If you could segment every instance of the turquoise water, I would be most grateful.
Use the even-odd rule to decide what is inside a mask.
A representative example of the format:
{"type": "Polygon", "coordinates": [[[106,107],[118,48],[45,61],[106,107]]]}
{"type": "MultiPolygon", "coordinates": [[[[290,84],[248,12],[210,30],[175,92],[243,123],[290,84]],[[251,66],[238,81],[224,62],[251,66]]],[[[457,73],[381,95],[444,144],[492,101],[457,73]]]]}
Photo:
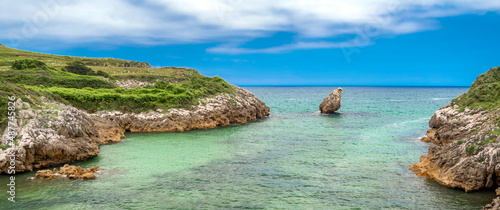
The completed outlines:
{"type": "MultiPolygon", "coordinates": [[[[97,180],[58,180],[44,181],[27,179],[35,173],[27,173],[17,176],[17,201],[14,205],[8,202],[6,192],[0,204],[5,209],[154,209],[177,208],[244,208],[375,209],[387,208],[400,209],[477,209],[490,202],[495,194],[491,192],[466,193],[442,186],[431,180],[414,175],[408,168],[427,152],[429,144],[418,141],[418,137],[423,136],[433,112],[467,90],[466,88],[393,88],[371,87],[345,87],[343,92],[342,107],[337,114],[323,115],[318,112],[319,102],[336,87],[245,87],[271,107],[272,116],[250,123],[221,128],[174,133],[127,134],[123,142],[101,146],[100,155],[94,159],[76,164],[85,167],[99,166],[102,170],[97,180]]],[[[0,186],[6,187],[8,176],[0,176],[0,186]]]]}

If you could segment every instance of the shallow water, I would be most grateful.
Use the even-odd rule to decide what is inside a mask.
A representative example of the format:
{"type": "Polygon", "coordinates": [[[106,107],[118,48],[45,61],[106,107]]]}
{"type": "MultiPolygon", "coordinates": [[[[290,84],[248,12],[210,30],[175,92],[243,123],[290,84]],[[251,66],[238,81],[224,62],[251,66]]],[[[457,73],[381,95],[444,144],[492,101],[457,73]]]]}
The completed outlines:
{"type": "MultiPolygon", "coordinates": [[[[323,115],[318,112],[319,102],[336,87],[245,87],[271,107],[271,117],[254,122],[215,129],[199,130],[182,133],[171,133],[127,134],[123,142],[101,146],[100,155],[90,160],[75,164],[84,167],[99,166],[102,171],[96,180],[54,180],[48,181],[30,180],[34,173],[17,174],[16,204],[9,203],[5,192],[0,204],[3,208],[36,209],[100,209],[203,208],[298,208],[338,209],[349,208],[374,209],[386,208],[403,209],[477,209],[490,202],[495,194],[491,192],[481,192],[469,193],[441,186],[435,182],[415,175],[407,169],[427,152],[428,144],[419,141],[418,137],[424,135],[433,112],[467,90],[466,88],[410,88],[346,87],[343,92],[342,105],[339,114],[323,115]]],[[[0,185],[6,189],[8,176],[0,176],[0,185]]]]}

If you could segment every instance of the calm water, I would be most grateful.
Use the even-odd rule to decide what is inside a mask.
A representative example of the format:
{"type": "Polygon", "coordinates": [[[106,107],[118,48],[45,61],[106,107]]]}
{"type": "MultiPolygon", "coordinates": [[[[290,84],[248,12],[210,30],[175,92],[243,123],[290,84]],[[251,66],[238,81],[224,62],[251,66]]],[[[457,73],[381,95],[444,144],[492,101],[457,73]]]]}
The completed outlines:
{"type": "MultiPolygon", "coordinates": [[[[490,192],[465,193],[461,191],[447,188],[425,178],[418,177],[408,170],[412,163],[418,162],[420,155],[425,154],[429,145],[418,140],[426,131],[428,122],[434,111],[468,89],[462,88],[394,88],[348,87],[344,88],[340,113],[331,115],[321,115],[318,110],[319,104],[335,87],[246,87],[271,107],[271,117],[251,123],[214,129],[174,133],[128,134],[124,142],[102,146],[99,157],[77,164],[86,167],[99,166],[103,171],[96,180],[55,180],[49,181],[29,180],[35,173],[28,173],[17,176],[17,201],[14,206],[6,200],[7,194],[3,194],[0,204],[4,209],[14,208],[27,209],[98,209],[211,208],[286,208],[342,209],[346,208],[375,209],[387,208],[400,209],[477,209],[490,202],[494,195],[490,192]]],[[[7,176],[0,176],[0,184],[6,191],[7,176]]]]}

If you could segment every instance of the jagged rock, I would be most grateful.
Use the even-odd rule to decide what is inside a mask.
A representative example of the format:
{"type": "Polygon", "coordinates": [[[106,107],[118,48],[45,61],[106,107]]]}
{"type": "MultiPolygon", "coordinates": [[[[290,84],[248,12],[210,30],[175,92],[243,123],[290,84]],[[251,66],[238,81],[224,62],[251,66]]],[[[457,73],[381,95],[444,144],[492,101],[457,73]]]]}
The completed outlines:
{"type": "Polygon", "coordinates": [[[37,172],[35,176],[36,178],[46,180],[50,180],[58,178],[60,176],[55,175],[51,170],[41,170],[37,171],[37,172]]]}
{"type": "MultiPolygon", "coordinates": [[[[170,109],[168,113],[154,112],[125,114],[120,112],[100,112],[96,114],[90,114],[70,106],[45,100],[43,107],[51,107],[49,108],[35,111],[28,106],[22,106],[18,111],[24,117],[16,122],[20,139],[17,139],[18,145],[4,150],[0,149],[0,174],[7,174],[11,160],[6,155],[15,152],[16,172],[26,172],[45,167],[86,160],[99,155],[99,145],[108,143],[121,141],[126,130],[133,132],[178,132],[195,129],[214,128],[218,126],[224,126],[234,123],[243,123],[264,117],[269,115],[269,108],[261,101],[251,93],[235,86],[236,92],[232,94],[223,94],[201,100],[200,104],[189,111],[182,109],[170,109]]],[[[6,129],[0,139],[0,144],[6,144],[8,137],[6,129]]]]}
{"type": "Polygon", "coordinates": [[[66,164],[58,170],[55,167],[52,171],[50,170],[42,170],[38,171],[35,177],[40,179],[49,180],[57,178],[61,178],[66,177],[72,179],[96,179],[94,172],[98,171],[99,169],[96,165],[95,167],[88,169],[83,169],[79,166],[73,166],[66,164]]]}
{"type": "Polygon", "coordinates": [[[492,202],[493,203],[488,204],[481,209],[486,210],[499,210],[500,208],[500,197],[495,198],[492,202]]]}
{"type": "Polygon", "coordinates": [[[500,166],[496,163],[500,162],[500,143],[495,142],[497,137],[488,132],[498,129],[497,125],[492,121],[498,116],[494,113],[486,112],[481,109],[475,110],[466,109],[462,112],[459,112],[458,107],[448,105],[435,112],[429,123],[432,128],[428,133],[428,137],[434,143],[439,145],[429,147],[427,156],[422,156],[419,163],[412,165],[411,170],[417,170],[417,175],[426,176],[446,186],[463,189],[468,192],[491,187],[500,184],[500,179],[497,175],[500,171],[500,166]]]}
{"type": "Polygon", "coordinates": [[[184,109],[169,109],[167,113],[161,113],[153,111],[145,113],[137,114],[129,113],[125,114],[117,111],[110,112],[104,111],[99,112],[93,116],[107,120],[111,122],[115,122],[125,129],[131,132],[181,132],[195,129],[214,128],[220,126],[226,126],[235,123],[244,123],[264,117],[269,115],[269,108],[261,101],[248,91],[241,88],[236,87],[236,93],[232,95],[228,94],[219,95],[212,98],[203,99],[201,103],[192,112],[184,109]]]}
{"type": "Polygon", "coordinates": [[[337,89],[330,93],[322,102],[319,107],[321,113],[327,114],[332,113],[340,109],[341,105],[341,100],[342,88],[337,88],[337,89]]]}

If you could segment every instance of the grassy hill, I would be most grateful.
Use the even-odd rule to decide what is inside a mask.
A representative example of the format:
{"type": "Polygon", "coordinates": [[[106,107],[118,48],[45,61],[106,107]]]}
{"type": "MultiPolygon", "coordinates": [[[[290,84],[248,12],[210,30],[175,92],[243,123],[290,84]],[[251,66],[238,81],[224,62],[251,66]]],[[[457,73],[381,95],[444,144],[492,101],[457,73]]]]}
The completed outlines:
{"type": "Polygon", "coordinates": [[[466,107],[469,107],[473,109],[476,109],[480,107],[491,110],[500,108],[500,67],[495,67],[497,68],[492,68],[486,73],[479,75],[476,80],[472,85],[467,93],[461,95],[453,100],[452,104],[455,104],[460,106],[462,110],[466,107]]]}
{"type": "Polygon", "coordinates": [[[138,112],[150,110],[174,108],[187,108],[199,103],[199,99],[222,93],[231,93],[235,91],[232,86],[219,77],[205,77],[194,69],[170,67],[158,68],[152,68],[148,63],[109,58],[88,58],[54,55],[24,51],[10,48],[0,45],[0,108],[0,128],[4,127],[6,122],[8,97],[14,95],[33,105],[34,109],[41,106],[41,96],[80,108],[92,113],[101,110],[117,110],[125,112],[138,112]],[[81,62],[93,72],[101,71],[107,73],[102,76],[94,74],[81,75],[69,72],[67,66],[75,62],[81,62]],[[119,87],[115,84],[117,80],[121,81],[132,80],[154,83],[154,85],[126,89],[119,87]],[[33,63],[37,65],[29,65],[33,63]]]}

